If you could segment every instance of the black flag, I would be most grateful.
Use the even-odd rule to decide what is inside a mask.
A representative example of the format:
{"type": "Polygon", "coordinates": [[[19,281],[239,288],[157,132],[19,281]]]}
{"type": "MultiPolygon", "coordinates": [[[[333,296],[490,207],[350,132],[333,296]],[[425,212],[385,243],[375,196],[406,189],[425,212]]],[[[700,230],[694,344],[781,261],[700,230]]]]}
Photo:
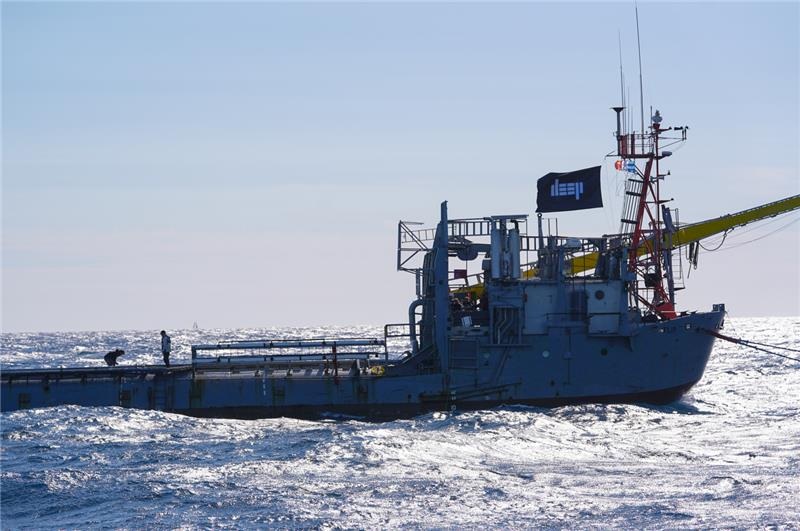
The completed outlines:
{"type": "Polygon", "coordinates": [[[560,173],[551,172],[539,179],[537,185],[537,212],[557,212],[595,208],[603,206],[601,193],[600,174],[600,165],[572,172],[560,173]]]}

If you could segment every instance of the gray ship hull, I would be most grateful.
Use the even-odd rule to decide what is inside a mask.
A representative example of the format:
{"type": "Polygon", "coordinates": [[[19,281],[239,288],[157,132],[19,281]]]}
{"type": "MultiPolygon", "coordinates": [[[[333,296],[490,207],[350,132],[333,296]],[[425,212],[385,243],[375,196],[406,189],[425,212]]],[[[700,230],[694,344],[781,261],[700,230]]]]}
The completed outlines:
{"type": "Polygon", "coordinates": [[[264,418],[287,417],[313,420],[324,418],[352,418],[373,421],[385,421],[412,417],[435,411],[482,410],[502,406],[516,405],[549,408],[581,404],[602,404],[643,403],[657,405],[669,404],[681,398],[696,382],[693,382],[682,386],[655,391],[595,397],[569,397],[530,399],[431,401],[422,403],[370,404],[341,404],[327,407],[301,406],[243,407],[239,406],[207,408],[194,408],[174,412],[189,416],[209,418],[226,418],[252,420],[264,418]]]}
{"type": "Polygon", "coordinates": [[[335,372],[320,362],[211,363],[166,367],[148,366],[101,368],[7,370],[2,373],[2,411],[73,404],[91,407],[116,406],[165,411],[200,417],[217,417],[250,419],[283,416],[309,418],[342,415],[378,420],[408,417],[431,411],[489,408],[507,403],[549,407],[571,404],[640,402],[663,404],[677,400],[701,378],[713,347],[714,337],[704,332],[721,328],[724,310],[686,315],[665,322],[641,323],[627,335],[590,335],[580,323],[552,328],[547,334],[523,335],[521,344],[488,344],[479,327],[450,335],[450,355],[447,372],[429,366],[423,353],[384,365],[369,365],[363,361],[341,361],[335,372]]]}

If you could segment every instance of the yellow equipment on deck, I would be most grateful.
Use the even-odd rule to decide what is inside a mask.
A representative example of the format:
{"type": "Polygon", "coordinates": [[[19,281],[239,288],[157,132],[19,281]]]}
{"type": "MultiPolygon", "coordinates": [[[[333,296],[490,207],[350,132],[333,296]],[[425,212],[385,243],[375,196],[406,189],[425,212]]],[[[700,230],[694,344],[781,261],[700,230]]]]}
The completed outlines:
{"type": "MultiPolygon", "coordinates": [[[[800,195],[795,195],[776,201],[738,212],[707,220],[678,227],[675,233],[664,236],[671,239],[671,243],[665,240],[664,245],[675,249],[725,232],[758,221],[796,210],[800,208],[800,195]]],[[[599,256],[599,252],[591,252],[583,255],[573,257],[567,261],[566,271],[574,275],[582,273],[595,267],[599,256]]],[[[484,288],[482,283],[469,286],[465,286],[452,290],[456,293],[463,294],[469,293],[474,297],[482,297],[484,288]]],[[[522,278],[529,279],[537,276],[538,271],[534,266],[522,272],[522,278]]],[[[648,246],[644,243],[636,250],[640,256],[648,253],[648,246]]]]}

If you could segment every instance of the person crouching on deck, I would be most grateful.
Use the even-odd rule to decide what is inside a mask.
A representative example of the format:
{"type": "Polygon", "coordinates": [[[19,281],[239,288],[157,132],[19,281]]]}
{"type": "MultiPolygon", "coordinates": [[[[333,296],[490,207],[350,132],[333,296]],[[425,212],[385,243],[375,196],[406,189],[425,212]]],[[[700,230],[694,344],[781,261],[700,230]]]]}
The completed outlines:
{"type": "Polygon", "coordinates": [[[108,352],[104,357],[104,359],[108,366],[117,366],[117,359],[125,353],[124,350],[118,348],[113,351],[108,352]]]}

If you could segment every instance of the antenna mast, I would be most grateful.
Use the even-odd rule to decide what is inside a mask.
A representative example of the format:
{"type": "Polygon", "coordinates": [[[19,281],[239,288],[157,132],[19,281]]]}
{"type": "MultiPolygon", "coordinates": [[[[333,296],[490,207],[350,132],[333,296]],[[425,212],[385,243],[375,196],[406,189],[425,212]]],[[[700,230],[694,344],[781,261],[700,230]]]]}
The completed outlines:
{"type": "MultiPolygon", "coordinates": [[[[624,108],[626,105],[626,101],[624,85],[624,78],[622,58],[621,35],[620,29],[618,32],[618,39],[619,57],[620,77],[620,81],[621,97],[620,106],[624,108]]],[[[625,130],[625,113],[623,108],[623,116],[622,120],[623,128],[621,132],[624,134],[625,130]]]]}
{"type": "Polygon", "coordinates": [[[635,4],[636,25],[637,35],[638,60],[639,66],[640,95],[640,102],[641,124],[641,132],[644,136],[645,131],[644,118],[643,91],[642,69],[641,52],[641,47],[639,25],[638,8],[638,4],[635,4]]]}
{"type": "Polygon", "coordinates": [[[686,140],[686,127],[661,127],[662,117],[659,111],[651,112],[649,128],[645,129],[643,97],[643,84],[638,6],[636,6],[636,22],[639,70],[641,130],[636,132],[633,125],[633,116],[629,114],[631,133],[625,133],[623,124],[626,98],[620,38],[620,75],[623,101],[621,106],[612,108],[616,114],[617,127],[616,134],[618,159],[615,163],[616,170],[627,172],[623,209],[620,228],[621,241],[627,255],[627,271],[634,274],[630,282],[629,303],[631,307],[644,307],[645,317],[666,320],[676,317],[672,235],[675,231],[671,210],[666,204],[670,201],[660,196],[660,183],[669,173],[661,173],[659,162],[673,152],[662,149],[686,140]],[[670,131],[680,132],[680,137],[667,137],[670,131]],[[639,161],[645,164],[643,168],[636,166],[639,161]]]}

